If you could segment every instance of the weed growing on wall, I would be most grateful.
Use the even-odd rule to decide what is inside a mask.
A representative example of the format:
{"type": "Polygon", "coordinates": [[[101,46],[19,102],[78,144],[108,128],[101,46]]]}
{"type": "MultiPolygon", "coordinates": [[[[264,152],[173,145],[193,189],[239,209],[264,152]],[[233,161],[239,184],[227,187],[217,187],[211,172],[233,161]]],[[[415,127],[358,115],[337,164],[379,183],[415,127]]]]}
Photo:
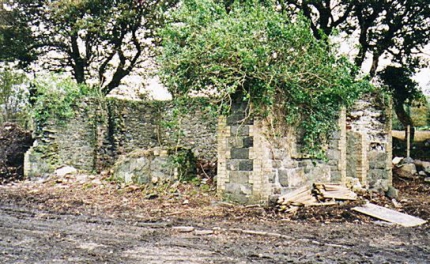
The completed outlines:
{"type": "Polygon", "coordinates": [[[73,106],[76,106],[77,100],[85,97],[98,95],[95,89],[90,88],[86,85],[78,84],[73,80],[68,78],[62,78],[52,75],[48,77],[39,78],[35,81],[30,100],[33,104],[32,109],[32,115],[35,122],[38,126],[44,125],[49,120],[54,120],[63,123],[69,119],[74,117],[75,113],[73,106]]]}
{"type": "Polygon", "coordinates": [[[226,10],[224,5],[211,0],[192,0],[186,2],[176,11],[171,14],[171,20],[160,32],[163,43],[159,59],[161,80],[176,98],[189,98],[190,94],[207,95],[220,114],[228,114],[235,96],[248,103],[252,114],[264,118],[270,116],[283,122],[277,122],[299,127],[303,132],[304,151],[312,156],[321,156],[326,135],[337,128],[336,122],[340,108],[351,106],[361,93],[370,89],[369,82],[355,79],[356,69],[347,59],[338,57],[326,41],[317,40],[309,29],[309,21],[302,17],[292,21],[284,14],[277,12],[271,4],[264,5],[257,1],[233,4],[230,10],[226,10]]]}

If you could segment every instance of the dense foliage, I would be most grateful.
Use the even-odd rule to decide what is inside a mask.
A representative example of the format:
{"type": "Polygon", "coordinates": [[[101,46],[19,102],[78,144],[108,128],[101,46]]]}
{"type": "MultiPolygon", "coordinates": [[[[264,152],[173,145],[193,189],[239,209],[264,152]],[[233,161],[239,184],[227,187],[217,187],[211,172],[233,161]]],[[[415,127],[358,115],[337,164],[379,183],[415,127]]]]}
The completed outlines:
{"type": "Polygon", "coordinates": [[[424,105],[426,102],[426,98],[419,91],[417,82],[412,79],[413,72],[409,69],[404,67],[400,67],[388,66],[379,74],[380,78],[386,86],[388,90],[393,96],[393,107],[395,112],[398,119],[402,124],[405,129],[408,125],[411,127],[411,142],[414,138],[415,125],[411,116],[410,111],[406,111],[405,107],[410,108],[414,102],[422,102],[424,105]]]}
{"type": "Polygon", "coordinates": [[[191,0],[185,2],[178,10],[172,13],[170,22],[160,33],[163,40],[162,54],[159,59],[161,78],[172,94],[177,97],[193,94],[206,94],[214,98],[224,111],[229,109],[234,96],[239,96],[250,105],[254,114],[264,117],[270,115],[276,117],[277,122],[285,121],[290,125],[297,125],[304,130],[304,142],[308,153],[314,155],[321,154],[321,144],[327,134],[336,128],[336,120],[341,107],[351,105],[361,92],[369,88],[368,82],[362,81],[358,82],[353,79],[354,68],[346,59],[335,57],[328,42],[317,40],[309,29],[309,23],[304,17],[298,17],[294,22],[271,7],[258,4],[234,4],[227,9],[222,5],[210,0],[191,0]]]}
{"type": "Polygon", "coordinates": [[[44,78],[39,78],[35,81],[30,100],[32,104],[32,116],[36,124],[40,126],[53,119],[63,122],[75,116],[76,106],[79,99],[84,97],[97,96],[97,94],[94,89],[91,89],[87,86],[83,84],[78,84],[73,80],[69,78],[61,78],[58,76],[52,75],[54,76],[44,76],[44,78]]]}
{"type": "Polygon", "coordinates": [[[39,65],[47,68],[51,71],[70,71],[78,83],[86,83],[90,80],[97,80],[105,95],[121,83],[122,79],[138,68],[142,68],[145,62],[150,59],[154,29],[162,23],[162,10],[175,4],[175,0],[157,1],[120,0],[119,1],[103,0],[12,0],[5,3],[0,3],[0,60],[18,60],[22,66],[27,66],[34,61],[38,61],[39,65]]]}
{"type": "Polygon", "coordinates": [[[382,82],[392,94],[398,119],[402,122],[403,126],[412,125],[412,117],[404,109],[405,105],[400,104],[406,102],[410,103],[415,99],[423,96],[419,89],[410,89],[410,78],[422,67],[428,66],[428,59],[426,58],[424,48],[430,44],[430,4],[428,0],[387,0],[383,1],[373,0],[351,0],[347,1],[333,0],[312,1],[298,0],[276,0],[277,4],[281,7],[281,12],[297,14],[302,13],[312,21],[310,26],[315,36],[319,38],[338,32],[342,34],[344,38],[349,37],[357,49],[354,59],[356,65],[364,70],[368,61],[371,60],[371,66],[368,72],[371,77],[388,75],[395,69],[403,69],[400,75],[393,79],[381,78],[382,82]],[[407,85],[401,88],[399,84],[407,85]],[[399,76],[404,76],[403,81],[399,76]],[[384,65],[380,61],[385,60],[384,65]],[[391,87],[395,83],[396,88],[391,87]],[[390,61],[389,66],[386,61],[390,61]]]}

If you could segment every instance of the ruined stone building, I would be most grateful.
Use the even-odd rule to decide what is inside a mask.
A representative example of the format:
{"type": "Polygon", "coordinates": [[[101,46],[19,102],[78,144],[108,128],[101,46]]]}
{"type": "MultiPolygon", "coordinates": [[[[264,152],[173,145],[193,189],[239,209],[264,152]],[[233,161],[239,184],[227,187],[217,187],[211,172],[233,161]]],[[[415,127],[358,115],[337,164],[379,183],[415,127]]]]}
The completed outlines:
{"type": "MultiPolygon", "coordinates": [[[[129,101],[111,98],[101,101],[101,99],[88,99],[78,103],[75,117],[65,122],[49,121],[35,131],[36,141],[25,157],[25,173],[27,177],[34,177],[53,172],[57,167],[67,165],[90,172],[103,170],[111,166],[122,157],[138,149],[148,149],[179,146],[190,150],[198,158],[218,162],[217,184],[218,192],[227,199],[242,203],[260,203],[265,204],[271,199],[305,185],[309,185],[315,182],[344,182],[353,177],[367,188],[386,191],[392,183],[391,166],[391,112],[381,100],[370,95],[357,102],[353,108],[342,112],[338,121],[339,128],[330,138],[327,148],[327,161],[311,159],[300,153],[296,134],[294,130],[289,131],[285,136],[274,139],[267,139],[267,127],[262,120],[237,121],[242,120],[240,112],[233,112],[230,116],[217,118],[204,112],[205,101],[197,99],[190,103],[191,111],[176,122],[171,103],[167,101],[129,101]]],[[[128,180],[133,179],[133,174],[138,173],[141,168],[135,164],[129,166],[128,180]]]]}

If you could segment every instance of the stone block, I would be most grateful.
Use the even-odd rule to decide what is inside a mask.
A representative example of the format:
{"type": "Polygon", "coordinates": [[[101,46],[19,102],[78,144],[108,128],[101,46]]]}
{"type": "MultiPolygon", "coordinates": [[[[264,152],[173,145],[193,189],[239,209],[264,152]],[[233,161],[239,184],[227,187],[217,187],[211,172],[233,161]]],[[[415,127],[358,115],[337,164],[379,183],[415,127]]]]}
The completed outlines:
{"type": "Polygon", "coordinates": [[[228,160],[227,161],[227,170],[234,171],[238,171],[239,169],[239,164],[240,160],[234,159],[230,159],[228,160]]]}
{"type": "Polygon", "coordinates": [[[314,166],[314,164],[311,160],[305,159],[307,160],[303,160],[299,161],[299,167],[307,167],[314,166]]]}
{"type": "Polygon", "coordinates": [[[389,185],[387,180],[381,179],[377,179],[375,180],[369,180],[369,186],[370,190],[383,194],[384,194],[388,191],[390,186],[389,185]]]}
{"type": "Polygon", "coordinates": [[[233,136],[228,138],[228,147],[231,148],[243,148],[245,147],[243,143],[244,141],[244,137],[238,136],[233,136]]]}
{"type": "Polygon", "coordinates": [[[339,147],[339,140],[329,140],[329,143],[328,141],[329,148],[334,149],[338,149],[339,147]]]}
{"type": "Polygon", "coordinates": [[[248,159],[249,157],[249,149],[247,148],[232,148],[230,152],[230,158],[233,159],[248,159]]]}
{"type": "Polygon", "coordinates": [[[273,170],[273,172],[268,174],[268,179],[269,183],[275,183],[276,179],[277,170],[275,170],[277,169],[273,170]]]}
{"type": "Polygon", "coordinates": [[[289,185],[289,175],[288,170],[278,170],[278,178],[279,184],[284,187],[288,187],[289,185]]]}
{"type": "Polygon", "coordinates": [[[272,162],[272,166],[274,169],[278,169],[281,168],[282,164],[282,162],[278,160],[273,160],[272,162]]]}
{"type": "Polygon", "coordinates": [[[226,120],[228,126],[229,125],[233,126],[236,125],[251,125],[255,122],[254,121],[252,118],[246,117],[245,113],[243,112],[236,112],[228,116],[226,120]]]}
{"type": "Polygon", "coordinates": [[[239,171],[253,171],[253,160],[240,160],[239,165],[239,171]]]}
{"type": "Polygon", "coordinates": [[[282,166],[285,168],[297,168],[298,166],[298,162],[295,160],[283,159],[282,162],[282,166]]]}
{"type": "Polygon", "coordinates": [[[394,170],[395,174],[401,177],[406,178],[412,178],[417,172],[416,165],[413,163],[407,163],[409,164],[404,164],[400,166],[402,167],[396,167],[394,170]]]}
{"type": "Polygon", "coordinates": [[[340,182],[342,179],[342,173],[339,171],[331,171],[330,176],[332,182],[340,182]]]}
{"type": "Polygon", "coordinates": [[[254,141],[253,143],[253,137],[244,137],[243,140],[243,146],[244,148],[248,148],[253,147],[254,143],[253,145],[254,141]]]}
{"type": "Polygon", "coordinates": [[[426,161],[423,161],[422,163],[422,167],[423,171],[427,173],[428,174],[430,174],[430,162],[426,161]]]}
{"type": "Polygon", "coordinates": [[[231,159],[227,161],[227,170],[234,171],[253,171],[253,160],[245,159],[231,159]]]}
{"type": "Polygon", "coordinates": [[[281,160],[285,159],[287,155],[286,156],[286,151],[282,149],[278,149],[276,148],[272,150],[272,159],[275,160],[281,160]]]}
{"type": "Polygon", "coordinates": [[[234,202],[245,204],[250,200],[250,196],[252,193],[252,189],[251,185],[247,184],[227,183],[226,182],[225,190],[225,194],[226,198],[234,202]]]}
{"type": "Polygon", "coordinates": [[[393,186],[389,186],[387,191],[386,192],[386,196],[389,198],[393,199],[397,199],[399,194],[399,191],[395,188],[393,186]]]}
{"type": "Polygon", "coordinates": [[[341,138],[341,132],[339,131],[335,131],[330,135],[330,139],[337,140],[341,138]]]}
{"type": "Polygon", "coordinates": [[[316,182],[320,181],[325,182],[329,182],[331,179],[331,171],[330,166],[322,164],[316,164],[315,166],[304,168],[304,171],[305,175],[309,182],[316,182]]]}
{"type": "Polygon", "coordinates": [[[231,136],[249,136],[249,126],[247,125],[234,125],[236,126],[231,126],[230,129],[231,136]]]}
{"type": "Polygon", "coordinates": [[[368,151],[369,168],[372,169],[387,169],[387,164],[389,164],[387,160],[388,158],[388,154],[385,152],[374,151],[370,151],[369,153],[368,151]]]}
{"type": "Polygon", "coordinates": [[[244,184],[249,184],[249,182],[250,172],[244,171],[233,171],[229,172],[229,183],[244,184]]]}
{"type": "Polygon", "coordinates": [[[368,179],[370,182],[375,181],[380,179],[385,180],[389,179],[390,175],[389,171],[388,170],[380,169],[372,169],[368,171],[368,179]]]}
{"type": "Polygon", "coordinates": [[[303,168],[294,168],[296,169],[292,169],[288,170],[288,176],[289,174],[288,181],[289,187],[297,187],[303,185],[307,180],[307,179],[303,171],[303,168]]]}
{"type": "Polygon", "coordinates": [[[327,152],[327,158],[330,160],[335,160],[337,161],[341,159],[341,152],[339,150],[329,149],[327,152]]]}

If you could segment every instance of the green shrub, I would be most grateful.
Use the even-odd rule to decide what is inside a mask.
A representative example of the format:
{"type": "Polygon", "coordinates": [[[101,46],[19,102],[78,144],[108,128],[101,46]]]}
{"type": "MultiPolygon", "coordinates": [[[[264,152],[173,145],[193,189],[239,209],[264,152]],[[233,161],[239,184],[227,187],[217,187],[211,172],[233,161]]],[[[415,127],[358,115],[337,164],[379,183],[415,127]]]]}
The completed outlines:
{"type": "Polygon", "coordinates": [[[94,89],[82,84],[78,84],[73,80],[69,78],[62,78],[59,76],[52,75],[47,77],[39,78],[34,82],[34,93],[30,99],[33,103],[32,110],[32,116],[37,124],[42,125],[49,120],[55,120],[61,123],[69,119],[74,117],[75,113],[73,106],[75,106],[78,99],[90,96],[95,96],[98,94],[94,89]]]}
{"type": "Polygon", "coordinates": [[[240,95],[242,100],[248,102],[253,114],[262,117],[273,116],[276,122],[299,126],[304,133],[303,138],[306,153],[320,157],[322,144],[326,140],[326,135],[337,128],[336,122],[340,108],[351,106],[361,93],[371,88],[368,82],[355,80],[353,76],[356,72],[355,67],[344,58],[337,57],[326,40],[317,40],[309,29],[309,21],[302,17],[294,21],[270,7],[255,1],[234,4],[228,13],[223,5],[210,0],[190,0],[185,2],[171,14],[171,21],[159,32],[163,42],[159,59],[161,80],[175,97],[187,97],[191,94],[207,94],[224,114],[228,113],[235,95],[240,95]]]}

